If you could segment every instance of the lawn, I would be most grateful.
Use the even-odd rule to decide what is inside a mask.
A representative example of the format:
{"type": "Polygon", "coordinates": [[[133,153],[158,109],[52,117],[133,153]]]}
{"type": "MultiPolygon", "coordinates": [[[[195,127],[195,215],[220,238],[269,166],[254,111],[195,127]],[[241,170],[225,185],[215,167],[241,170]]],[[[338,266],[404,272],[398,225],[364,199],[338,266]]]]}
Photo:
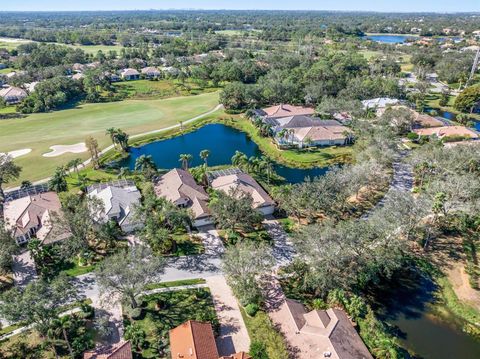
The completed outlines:
{"type": "Polygon", "coordinates": [[[56,167],[65,164],[72,159],[77,158],[88,159],[88,153],[76,154],[65,154],[57,157],[49,158],[42,157],[43,153],[49,152],[49,147],[53,145],[68,145],[83,142],[86,136],[91,135],[97,139],[101,148],[107,147],[110,143],[109,137],[105,136],[105,129],[112,127],[118,127],[132,135],[176,125],[180,121],[184,121],[211,110],[218,104],[218,93],[209,93],[196,96],[178,97],[168,99],[148,100],[128,100],[120,102],[81,105],[74,108],[47,113],[33,114],[23,118],[0,121],[0,152],[4,152],[26,148],[31,148],[32,152],[27,155],[20,157],[15,161],[24,168],[20,179],[12,184],[17,184],[22,180],[27,179],[31,181],[40,179],[50,176],[56,167]]]}
{"type": "MultiPolygon", "coordinates": [[[[59,43],[52,43],[60,46],[66,46],[74,48],[79,48],[87,53],[95,55],[100,50],[106,54],[110,51],[117,51],[118,54],[123,47],[122,45],[80,45],[78,44],[70,45],[59,43]]],[[[6,48],[7,50],[11,50],[15,49],[20,45],[32,42],[37,42],[35,41],[26,39],[8,38],[0,38],[0,48],[6,48]]]]}
{"type": "Polygon", "coordinates": [[[204,253],[205,249],[203,245],[202,239],[194,235],[190,235],[186,233],[179,233],[173,235],[173,239],[175,240],[176,244],[176,250],[170,255],[175,256],[180,256],[195,255],[199,254],[204,253]]]}
{"type": "Polygon", "coordinates": [[[160,355],[158,350],[159,342],[162,349],[169,347],[168,335],[168,331],[189,320],[197,320],[218,323],[212,298],[209,290],[205,288],[186,290],[171,292],[160,293],[143,297],[143,308],[142,315],[136,320],[125,318],[124,322],[126,327],[133,322],[137,324],[146,334],[146,342],[143,349],[139,355],[140,358],[164,358],[168,355],[160,355]]]}
{"type": "Polygon", "coordinates": [[[184,286],[201,284],[205,284],[207,280],[203,279],[199,278],[200,279],[189,279],[173,281],[167,282],[155,283],[147,285],[147,290],[151,290],[161,288],[167,288],[184,286]]]}
{"type": "Polygon", "coordinates": [[[12,68],[6,67],[8,68],[0,69],[0,74],[6,74],[11,72],[15,70],[12,68]]]}
{"type": "Polygon", "coordinates": [[[221,122],[247,133],[251,138],[259,147],[262,152],[272,159],[282,164],[299,168],[323,167],[339,163],[350,162],[352,154],[352,147],[345,146],[318,147],[306,149],[297,149],[281,150],[275,145],[270,137],[263,137],[258,134],[258,131],[252,123],[248,119],[237,116],[227,119],[221,122]]]}

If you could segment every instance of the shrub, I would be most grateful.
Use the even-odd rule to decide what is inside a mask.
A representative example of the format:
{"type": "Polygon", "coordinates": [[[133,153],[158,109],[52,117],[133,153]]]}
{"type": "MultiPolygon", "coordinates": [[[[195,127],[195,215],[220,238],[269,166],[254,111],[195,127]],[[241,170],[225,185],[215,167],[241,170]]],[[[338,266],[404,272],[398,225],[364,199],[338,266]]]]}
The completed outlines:
{"type": "Polygon", "coordinates": [[[249,354],[251,355],[252,359],[269,359],[267,352],[266,346],[263,342],[257,341],[252,341],[251,346],[250,344],[249,354]]]}
{"type": "Polygon", "coordinates": [[[245,307],[245,311],[247,314],[248,315],[252,317],[255,316],[259,309],[259,307],[258,305],[254,303],[250,303],[245,307]]]}
{"type": "Polygon", "coordinates": [[[411,132],[407,134],[407,139],[412,140],[410,141],[415,141],[419,139],[419,135],[414,132],[411,132]]]}

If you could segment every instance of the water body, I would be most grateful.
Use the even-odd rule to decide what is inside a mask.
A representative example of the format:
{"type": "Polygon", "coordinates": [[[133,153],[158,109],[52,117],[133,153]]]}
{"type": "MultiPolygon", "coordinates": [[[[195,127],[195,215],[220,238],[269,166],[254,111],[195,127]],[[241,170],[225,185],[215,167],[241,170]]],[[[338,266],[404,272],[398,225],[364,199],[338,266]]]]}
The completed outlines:
{"type": "Polygon", "coordinates": [[[431,280],[420,276],[408,279],[402,278],[398,280],[396,287],[377,296],[380,303],[377,311],[384,320],[393,326],[402,346],[414,354],[413,358],[430,359],[451,359],[455,358],[470,359],[480,359],[480,341],[463,332],[453,323],[447,323],[435,314],[435,310],[441,310],[448,313],[448,309],[441,304],[436,302],[435,296],[436,286],[431,280]]]}
{"type": "MultiPolygon", "coordinates": [[[[456,114],[453,113],[448,111],[444,111],[440,109],[427,109],[427,112],[434,111],[438,114],[438,116],[448,120],[451,121],[455,121],[456,119],[456,114]]],[[[471,127],[477,131],[480,131],[480,121],[474,118],[469,118],[469,122],[470,120],[473,124],[473,127],[471,127]]]]}
{"type": "MultiPolygon", "coordinates": [[[[244,153],[248,156],[261,156],[262,154],[256,143],[251,140],[245,133],[233,128],[220,124],[211,124],[202,127],[196,131],[174,137],[170,139],[157,141],[138,147],[131,148],[129,157],[121,161],[120,166],[134,169],[136,159],[142,155],[151,155],[158,168],[165,169],[172,169],[181,165],[179,158],[180,154],[190,154],[194,157],[190,166],[197,166],[203,164],[203,160],[199,156],[200,151],[207,149],[211,151],[208,160],[208,166],[214,166],[231,164],[231,159],[237,150],[244,153]]],[[[287,167],[279,164],[275,164],[275,171],[290,183],[298,183],[303,181],[307,177],[316,177],[327,173],[328,167],[323,167],[308,169],[302,169],[287,167]]]]}
{"type": "Polygon", "coordinates": [[[407,39],[415,39],[415,37],[407,35],[395,35],[384,34],[380,35],[368,35],[363,37],[365,38],[379,43],[394,44],[405,43],[407,39]]]}

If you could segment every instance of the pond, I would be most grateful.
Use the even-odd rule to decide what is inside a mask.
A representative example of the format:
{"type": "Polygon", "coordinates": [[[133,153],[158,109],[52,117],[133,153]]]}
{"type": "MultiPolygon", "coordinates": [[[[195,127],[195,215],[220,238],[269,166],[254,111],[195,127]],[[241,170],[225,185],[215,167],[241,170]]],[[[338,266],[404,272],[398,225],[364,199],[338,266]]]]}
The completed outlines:
{"type": "MultiPolygon", "coordinates": [[[[131,148],[129,157],[119,162],[120,166],[134,169],[136,159],[142,155],[151,155],[158,168],[165,169],[171,169],[180,166],[179,158],[180,154],[191,154],[193,159],[190,165],[195,166],[201,165],[203,162],[199,155],[200,151],[207,149],[211,151],[208,160],[208,166],[214,166],[231,164],[231,159],[237,150],[244,153],[248,156],[261,156],[262,154],[256,143],[251,140],[245,133],[233,128],[220,124],[209,124],[189,133],[174,137],[170,139],[157,141],[138,147],[131,148]]],[[[290,183],[298,183],[303,181],[307,177],[314,177],[324,175],[327,171],[329,167],[323,167],[308,169],[302,169],[287,167],[279,164],[275,164],[275,169],[276,173],[284,178],[290,183]]]]}
{"type": "Polygon", "coordinates": [[[368,35],[363,37],[365,38],[379,43],[394,44],[405,43],[407,39],[415,39],[415,37],[414,36],[404,35],[397,35],[383,34],[380,34],[376,35],[368,35]]]}
{"type": "Polygon", "coordinates": [[[414,354],[414,358],[431,359],[450,359],[454,358],[471,359],[480,359],[480,342],[462,331],[452,322],[448,323],[438,317],[435,313],[441,312],[451,314],[451,321],[455,321],[455,316],[442,303],[436,302],[435,296],[436,286],[430,279],[424,277],[416,276],[410,278],[406,275],[397,281],[395,287],[377,296],[380,303],[377,311],[383,319],[394,327],[401,345],[414,354]]]}
{"type": "MultiPolygon", "coordinates": [[[[444,111],[438,108],[429,108],[425,110],[428,112],[435,111],[438,115],[438,116],[451,121],[455,121],[456,119],[456,114],[453,113],[448,111],[444,111]]],[[[480,121],[474,118],[469,118],[469,119],[473,124],[473,128],[478,131],[480,131],[480,121]]]]}

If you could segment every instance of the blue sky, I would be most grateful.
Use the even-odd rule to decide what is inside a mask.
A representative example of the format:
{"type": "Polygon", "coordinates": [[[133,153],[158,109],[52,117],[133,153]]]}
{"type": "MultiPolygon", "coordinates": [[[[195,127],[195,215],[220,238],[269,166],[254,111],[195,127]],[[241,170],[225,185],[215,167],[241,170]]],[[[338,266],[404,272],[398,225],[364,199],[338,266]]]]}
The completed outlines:
{"type": "Polygon", "coordinates": [[[293,10],[298,9],[321,10],[356,10],[392,12],[394,11],[407,12],[429,11],[434,12],[445,12],[480,11],[480,0],[293,0],[172,0],[79,0],[75,1],[61,0],[29,0],[15,1],[1,0],[0,10],[6,11],[69,10],[119,10],[142,9],[187,9],[191,8],[200,9],[278,9],[293,10]]]}

